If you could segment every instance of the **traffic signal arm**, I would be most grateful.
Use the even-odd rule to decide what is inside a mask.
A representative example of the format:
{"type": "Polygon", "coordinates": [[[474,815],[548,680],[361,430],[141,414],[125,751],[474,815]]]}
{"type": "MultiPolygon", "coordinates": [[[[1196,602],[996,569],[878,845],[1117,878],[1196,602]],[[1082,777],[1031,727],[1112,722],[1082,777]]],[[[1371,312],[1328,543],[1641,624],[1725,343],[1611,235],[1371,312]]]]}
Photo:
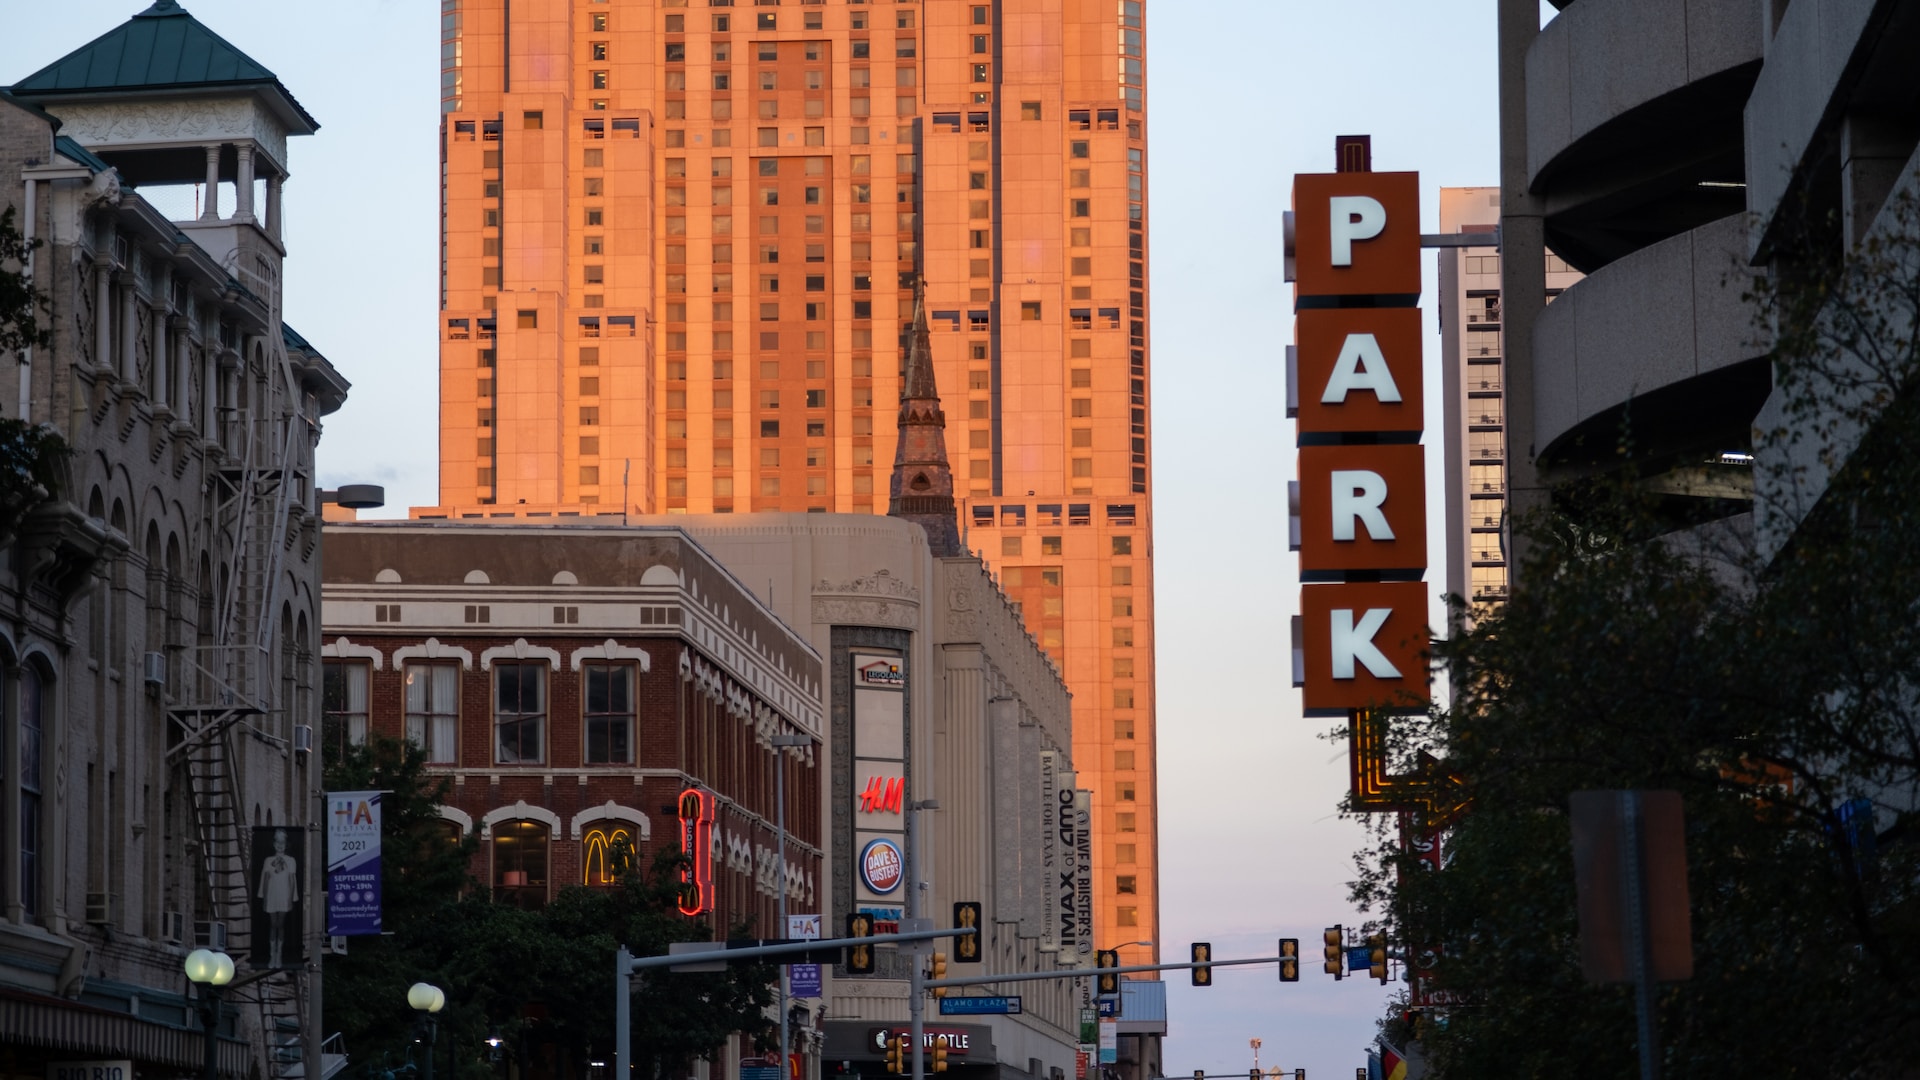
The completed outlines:
{"type": "Polygon", "coordinates": [[[970,929],[947,928],[857,937],[796,941],[729,949],[727,942],[711,942],[712,949],[646,957],[635,957],[627,961],[629,972],[658,968],[717,962],[743,961],[772,956],[785,956],[855,946],[931,940],[978,932],[970,929]]]}
{"type": "Polygon", "coordinates": [[[1275,964],[1279,958],[1274,956],[1220,960],[1211,960],[1205,965],[1182,962],[1176,963],[1133,965],[1105,968],[1087,967],[1038,972],[1024,972],[960,976],[922,983],[926,988],[986,985],[995,983],[1093,977],[1105,974],[1115,975],[1174,970],[1190,970],[1198,966],[1223,967],[1263,964],[1275,964]]]}

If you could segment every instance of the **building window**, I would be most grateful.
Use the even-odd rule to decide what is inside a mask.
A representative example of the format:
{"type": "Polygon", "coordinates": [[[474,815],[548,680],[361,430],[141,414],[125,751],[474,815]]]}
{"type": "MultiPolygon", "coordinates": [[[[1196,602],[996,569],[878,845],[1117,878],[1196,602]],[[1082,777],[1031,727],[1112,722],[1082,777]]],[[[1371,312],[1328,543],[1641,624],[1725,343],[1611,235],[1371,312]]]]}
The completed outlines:
{"type": "Polygon", "coordinates": [[[634,760],[633,732],[634,718],[633,668],[628,665],[590,664],[585,667],[585,695],[586,763],[591,764],[632,764],[634,760]]]}
{"type": "Polygon", "coordinates": [[[458,706],[459,666],[452,664],[409,664],[405,671],[406,737],[425,751],[430,763],[450,764],[457,761],[458,706]]]}
{"type": "Polygon", "coordinates": [[[495,663],[494,668],[495,699],[494,716],[496,740],[496,764],[544,764],[544,678],[546,667],[544,662],[526,663],[495,663]]]}
{"type": "Polygon", "coordinates": [[[495,824],[492,828],[493,886],[495,900],[524,908],[543,907],[547,896],[549,835],[545,826],[531,821],[512,821],[495,824]]]}
{"type": "Polygon", "coordinates": [[[323,737],[325,746],[337,752],[344,751],[346,747],[363,745],[367,742],[369,669],[365,663],[355,662],[327,661],[323,667],[323,737]]]}
{"type": "Polygon", "coordinates": [[[1115,893],[1122,895],[1137,895],[1138,891],[1137,882],[1137,875],[1117,875],[1115,879],[1115,893]]]}
{"type": "Polygon", "coordinates": [[[23,915],[36,920],[40,912],[41,882],[39,855],[42,847],[43,743],[43,689],[41,673],[29,664],[21,671],[19,691],[18,760],[20,796],[18,827],[19,861],[19,900],[23,915]]]}
{"type": "Polygon", "coordinates": [[[605,887],[618,885],[625,874],[631,867],[637,845],[628,827],[621,822],[600,822],[589,826],[582,835],[582,884],[589,887],[605,887]]]}
{"type": "Polygon", "coordinates": [[[1116,908],[1116,924],[1125,927],[1134,927],[1138,925],[1138,907],[1126,906],[1116,908]]]}

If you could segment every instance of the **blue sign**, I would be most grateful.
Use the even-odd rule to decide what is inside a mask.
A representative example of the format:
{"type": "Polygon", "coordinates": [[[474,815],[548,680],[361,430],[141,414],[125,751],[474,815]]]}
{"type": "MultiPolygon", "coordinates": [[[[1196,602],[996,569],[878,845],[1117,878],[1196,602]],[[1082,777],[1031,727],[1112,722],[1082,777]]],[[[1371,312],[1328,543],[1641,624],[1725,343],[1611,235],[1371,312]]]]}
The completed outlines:
{"type": "Polygon", "coordinates": [[[1022,998],[1018,996],[965,996],[940,999],[939,1013],[944,1016],[961,1015],[1022,1015],[1022,998]]]}
{"type": "Polygon", "coordinates": [[[1346,948],[1347,969],[1351,972],[1365,972],[1369,970],[1371,965],[1370,949],[1365,946],[1351,947],[1346,948]]]}
{"type": "Polygon", "coordinates": [[[1102,1018],[1115,1018],[1121,1016],[1121,1009],[1120,1000],[1117,996],[1100,998],[1097,1002],[1098,1016],[1102,1018]]]}
{"type": "Polygon", "coordinates": [[[789,994],[796,998],[819,998],[823,996],[822,985],[821,964],[794,964],[789,966],[789,994]]]}
{"type": "Polygon", "coordinates": [[[327,934],[335,936],[370,936],[382,933],[381,871],[381,793],[376,791],[354,792],[333,792],[326,795],[329,812],[327,847],[327,934]]]}

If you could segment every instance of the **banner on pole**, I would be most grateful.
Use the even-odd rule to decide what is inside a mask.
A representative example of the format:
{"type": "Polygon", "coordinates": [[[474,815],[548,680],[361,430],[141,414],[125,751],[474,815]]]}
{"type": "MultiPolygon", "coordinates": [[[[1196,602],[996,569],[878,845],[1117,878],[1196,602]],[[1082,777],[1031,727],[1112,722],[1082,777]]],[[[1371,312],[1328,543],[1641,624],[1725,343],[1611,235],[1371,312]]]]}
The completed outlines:
{"type": "Polygon", "coordinates": [[[381,791],[328,793],[327,870],[327,934],[339,937],[380,935],[382,928],[381,873],[381,791]]]}

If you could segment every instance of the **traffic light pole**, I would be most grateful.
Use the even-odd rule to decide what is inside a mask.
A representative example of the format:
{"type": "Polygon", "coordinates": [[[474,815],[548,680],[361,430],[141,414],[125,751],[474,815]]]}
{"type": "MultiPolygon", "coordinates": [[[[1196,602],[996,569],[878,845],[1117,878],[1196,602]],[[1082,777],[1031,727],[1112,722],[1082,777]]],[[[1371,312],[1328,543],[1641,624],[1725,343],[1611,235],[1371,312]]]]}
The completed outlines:
{"type": "Polygon", "coordinates": [[[1283,958],[1276,956],[1266,957],[1220,960],[1213,960],[1203,963],[1171,963],[1100,968],[1081,967],[1054,971],[1006,973],[956,977],[933,980],[920,980],[920,989],[981,985],[995,983],[1095,977],[1108,974],[1125,974],[1171,970],[1191,970],[1197,968],[1276,964],[1283,958]]]}
{"type": "Polygon", "coordinates": [[[726,942],[698,943],[713,946],[708,949],[647,957],[634,957],[623,944],[616,953],[616,1012],[615,1023],[616,1057],[614,1080],[630,1080],[630,978],[639,971],[792,955],[858,946],[924,941],[977,934],[977,927],[921,930],[859,937],[848,937],[729,948],[726,942]]]}
{"type": "MultiPolygon", "coordinates": [[[[909,954],[910,976],[909,1002],[911,1049],[910,1080],[923,1080],[924,977],[919,954],[909,954]]],[[[920,915],[919,844],[918,815],[923,803],[916,801],[908,804],[905,824],[905,874],[907,891],[905,913],[910,925],[917,926],[920,915]]]]}

